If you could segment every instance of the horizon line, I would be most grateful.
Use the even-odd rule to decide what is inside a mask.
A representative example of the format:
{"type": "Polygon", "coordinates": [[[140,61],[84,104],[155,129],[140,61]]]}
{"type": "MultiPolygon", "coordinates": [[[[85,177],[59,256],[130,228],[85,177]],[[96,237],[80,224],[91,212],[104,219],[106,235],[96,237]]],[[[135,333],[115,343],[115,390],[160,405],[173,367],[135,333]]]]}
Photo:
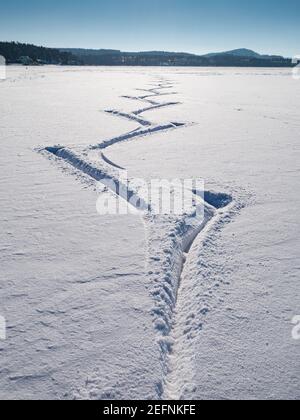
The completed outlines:
{"type": "Polygon", "coordinates": [[[258,54],[263,55],[276,56],[280,56],[286,58],[293,58],[279,53],[266,53],[256,50],[255,50],[250,47],[243,47],[231,48],[227,50],[217,50],[211,51],[204,53],[191,52],[187,51],[182,51],[178,50],[178,51],[164,49],[160,49],[136,50],[132,49],[128,50],[117,48],[113,48],[79,47],[73,47],[75,46],[70,47],[66,46],[62,47],[57,47],[51,46],[44,44],[39,44],[26,41],[5,40],[0,42],[4,42],[11,43],[11,42],[23,44],[33,45],[35,46],[47,48],[59,50],[64,49],[73,49],[88,50],[97,51],[101,50],[114,51],[118,51],[126,53],[136,53],[159,52],[180,54],[187,54],[199,56],[204,56],[208,54],[218,54],[225,53],[233,51],[246,49],[247,50],[252,51],[258,54]]]}

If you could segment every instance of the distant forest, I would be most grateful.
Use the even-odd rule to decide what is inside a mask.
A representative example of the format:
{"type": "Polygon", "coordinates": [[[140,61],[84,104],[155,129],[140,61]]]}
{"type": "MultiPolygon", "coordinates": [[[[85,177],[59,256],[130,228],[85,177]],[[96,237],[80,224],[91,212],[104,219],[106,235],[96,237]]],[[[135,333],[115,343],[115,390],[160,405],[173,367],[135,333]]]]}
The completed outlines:
{"type": "Polygon", "coordinates": [[[202,56],[185,53],[178,53],[154,51],[152,52],[124,52],[116,50],[97,50],[75,49],[63,49],[60,51],[70,52],[80,60],[84,65],[100,65],[131,66],[210,66],[255,67],[292,67],[292,60],[279,56],[272,56],[260,55],[249,50],[236,50],[237,52],[241,51],[243,55],[236,55],[235,51],[228,53],[209,54],[202,56]],[[249,55],[244,55],[245,51],[249,51],[249,55]]]}
{"type": "Polygon", "coordinates": [[[274,56],[260,55],[250,50],[241,49],[222,53],[210,54],[202,56],[185,53],[178,53],[154,51],[152,52],[124,52],[117,50],[107,50],[69,49],[65,48],[57,49],[41,47],[32,45],[13,42],[0,42],[0,55],[4,56],[8,64],[13,63],[19,63],[25,65],[36,65],[47,64],[66,65],[115,66],[208,66],[257,67],[293,67],[292,60],[279,56],[274,56]]]}
{"type": "Polygon", "coordinates": [[[0,53],[6,60],[8,64],[13,63],[18,63],[27,65],[42,64],[57,64],[66,65],[77,64],[81,64],[79,60],[70,52],[62,51],[56,49],[41,47],[29,44],[25,44],[13,42],[0,42],[0,53]]]}

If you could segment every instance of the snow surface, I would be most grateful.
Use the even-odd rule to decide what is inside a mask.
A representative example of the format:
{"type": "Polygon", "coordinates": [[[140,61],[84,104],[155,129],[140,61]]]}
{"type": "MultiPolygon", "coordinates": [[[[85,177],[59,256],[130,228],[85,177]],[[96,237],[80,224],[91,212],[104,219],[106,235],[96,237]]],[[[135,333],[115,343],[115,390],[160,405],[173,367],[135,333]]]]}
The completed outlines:
{"type": "MultiPolygon", "coordinates": [[[[1,130],[0,179],[1,215],[0,248],[1,252],[0,313],[7,321],[7,341],[0,341],[0,397],[4,399],[163,399],[300,399],[299,342],[292,339],[292,317],[300,313],[299,258],[299,126],[300,86],[287,69],[98,68],[8,67],[8,79],[0,83],[1,130]],[[206,194],[196,200],[204,214],[193,218],[193,210],[182,216],[160,216],[140,211],[124,216],[100,216],[96,211],[96,181],[117,180],[121,169],[127,170],[131,178],[205,178],[206,194]]],[[[148,207],[147,200],[138,189],[132,192],[148,207]]]]}

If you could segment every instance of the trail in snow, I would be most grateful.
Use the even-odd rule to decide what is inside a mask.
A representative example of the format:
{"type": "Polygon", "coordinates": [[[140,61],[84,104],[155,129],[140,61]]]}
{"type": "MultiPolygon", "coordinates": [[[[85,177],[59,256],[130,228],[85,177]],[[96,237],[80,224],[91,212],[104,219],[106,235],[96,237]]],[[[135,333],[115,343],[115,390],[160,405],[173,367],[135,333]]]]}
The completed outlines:
{"type": "Polygon", "coordinates": [[[138,114],[136,113],[128,114],[128,113],[112,110],[107,110],[104,112],[111,114],[115,116],[118,116],[129,120],[134,121],[143,126],[151,126],[151,122],[148,121],[137,117],[138,114]]]}
{"type": "Polygon", "coordinates": [[[133,114],[138,115],[142,114],[142,113],[166,107],[168,107],[180,104],[179,102],[165,102],[167,103],[157,104],[153,104],[152,106],[140,109],[138,111],[134,111],[133,114]]]}
{"type": "Polygon", "coordinates": [[[114,194],[119,196],[140,211],[151,211],[149,204],[140,197],[135,190],[130,189],[130,187],[127,183],[125,184],[119,179],[117,174],[100,165],[96,165],[88,160],[86,156],[67,148],[59,147],[47,147],[46,151],[65,161],[84,174],[90,176],[94,181],[100,182],[114,194]]]}
{"type": "Polygon", "coordinates": [[[203,328],[203,320],[209,312],[209,306],[207,302],[201,306],[201,300],[197,298],[199,290],[195,287],[194,280],[199,260],[199,252],[210,232],[217,227],[221,228],[235,205],[230,198],[224,203],[220,195],[209,192],[209,195],[215,195],[217,201],[219,202],[218,207],[212,207],[213,216],[202,227],[196,230],[194,238],[191,239],[182,250],[182,258],[183,262],[181,271],[179,274],[176,301],[172,322],[171,330],[169,335],[170,345],[165,354],[166,374],[163,384],[163,399],[170,400],[182,400],[186,399],[186,394],[190,395],[197,389],[197,385],[194,379],[193,361],[195,357],[195,353],[197,346],[196,341],[203,328]]]}
{"type": "Polygon", "coordinates": [[[139,96],[134,96],[126,95],[121,97],[123,98],[138,101],[136,100],[150,103],[154,105],[159,103],[156,101],[151,100],[151,98],[166,96],[177,95],[177,92],[159,93],[151,93],[153,92],[149,93],[150,94],[139,96]]]}
{"type": "Polygon", "coordinates": [[[151,127],[146,129],[139,130],[131,132],[125,134],[102,142],[96,145],[90,147],[91,150],[100,149],[105,149],[117,143],[118,143],[130,140],[134,138],[142,137],[145,136],[162,131],[167,131],[181,127],[185,126],[185,124],[183,123],[171,122],[164,125],[160,125],[151,127]]]}
{"type": "Polygon", "coordinates": [[[138,123],[140,127],[130,132],[82,149],[60,146],[48,147],[44,150],[62,160],[93,179],[100,182],[113,193],[134,205],[136,209],[143,212],[148,238],[148,273],[152,286],[151,294],[155,303],[152,314],[155,328],[157,332],[161,353],[161,362],[163,374],[161,382],[157,386],[158,398],[178,398],[182,396],[182,391],[186,385],[192,381],[192,369],[190,365],[193,354],[188,342],[192,328],[195,334],[199,326],[193,327],[191,307],[196,297],[185,294],[185,287],[189,283],[191,274],[189,268],[196,257],[194,250],[202,240],[206,230],[216,223],[221,220],[232,200],[229,195],[210,192],[193,191],[196,198],[196,206],[201,207],[203,211],[196,213],[195,207],[191,207],[190,211],[181,216],[170,215],[166,216],[153,214],[147,197],[143,197],[140,191],[135,189],[127,190],[127,185],[122,184],[118,170],[124,169],[106,157],[102,151],[115,144],[133,139],[145,137],[157,132],[164,132],[186,126],[186,123],[170,122],[160,125],[139,117],[143,113],[179,104],[176,102],[160,103],[149,98],[176,94],[172,92],[160,92],[163,90],[173,88],[172,84],[161,81],[156,87],[149,89],[137,89],[148,94],[141,96],[126,96],[126,98],[149,103],[150,106],[127,113],[122,111],[112,110],[105,111],[114,116],[124,118],[138,123]],[[111,188],[112,181],[118,188],[111,188]],[[187,328],[185,322],[192,326],[187,328]]]}
{"type": "Polygon", "coordinates": [[[143,97],[143,98],[136,96],[130,96],[124,95],[122,96],[121,97],[121,98],[128,99],[135,101],[139,101],[148,103],[152,105],[158,105],[158,102],[148,99],[143,97]]]}
{"type": "Polygon", "coordinates": [[[126,169],[122,167],[113,162],[105,156],[103,152],[102,151],[101,156],[104,162],[105,162],[109,165],[112,166],[117,169],[121,170],[125,170],[126,169]]]}

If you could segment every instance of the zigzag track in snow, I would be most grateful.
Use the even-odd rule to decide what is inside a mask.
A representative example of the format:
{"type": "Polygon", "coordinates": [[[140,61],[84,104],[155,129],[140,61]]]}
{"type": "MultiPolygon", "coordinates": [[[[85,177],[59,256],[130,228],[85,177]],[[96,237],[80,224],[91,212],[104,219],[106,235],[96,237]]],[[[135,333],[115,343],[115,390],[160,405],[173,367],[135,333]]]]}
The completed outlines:
{"type": "Polygon", "coordinates": [[[188,124],[177,122],[172,122],[160,125],[157,125],[149,120],[138,117],[143,113],[153,111],[162,108],[178,105],[181,103],[177,102],[166,102],[160,103],[156,101],[149,100],[148,98],[153,96],[158,97],[166,95],[172,95],[175,93],[163,93],[159,91],[162,89],[168,89],[172,87],[172,85],[159,84],[156,88],[146,89],[135,89],[139,91],[148,92],[149,95],[137,97],[132,97],[126,96],[126,98],[140,101],[144,101],[150,104],[150,106],[134,110],[130,113],[116,110],[106,110],[107,113],[136,122],[142,127],[132,131],[102,142],[97,145],[89,147],[94,150],[97,149],[105,149],[117,143],[127,141],[136,138],[142,137],[162,131],[166,131],[182,127],[188,124]]]}
{"type": "MultiPolygon", "coordinates": [[[[89,176],[93,179],[100,182],[105,182],[102,180],[118,181],[116,177],[111,175],[111,168],[120,170],[124,170],[124,168],[113,162],[102,152],[98,155],[103,160],[96,165],[88,160],[88,156],[89,152],[100,150],[102,151],[115,144],[133,139],[147,136],[159,132],[163,132],[186,126],[185,123],[174,122],[158,125],[152,122],[139,117],[142,113],[160,108],[177,105],[177,102],[160,103],[146,99],[136,98],[136,100],[143,100],[151,105],[142,109],[135,110],[130,113],[116,110],[106,110],[105,112],[118,117],[124,118],[139,124],[139,127],[132,131],[88,147],[84,147],[78,153],[78,145],[75,150],[70,147],[66,147],[59,145],[38,150],[47,152],[65,161],[76,169],[89,176]]],[[[136,89],[152,94],[148,96],[160,96],[165,95],[159,91],[173,86],[163,83],[159,83],[157,87],[149,89],[136,89]]],[[[123,193],[125,186],[121,185],[116,191],[112,191],[128,201],[135,195],[133,191],[129,192],[129,197],[123,193]],[[123,192],[119,195],[119,188],[123,192]]],[[[136,196],[137,210],[149,210],[149,205],[141,199],[136,196]]],[[[110,182],[104,183],[106,187],[111,186],[110,182]]]]}
{"type": "MultiPolygon", "coordinates": [[[[194,195],[199,197],[203,210],[203,217],[197,217],[192,213],[177,217],[153,216],[151,206],[134,190],[126,191],[126,187],[118,177],[115,171],[125,169],[113,162],[104,155],[103,150],[118,143],[145,137],[154,133],[165,132],[187,126],[184,122],[168,122],[158,125],[151,121],[140,117],[143,113],[179,104],[179,102],[158,102],[159,97],[177,94],[173,92],[160,92],[172,88],[173,84],[162,81],[154,87],[149,89],[136,89],[148,95],[134,96],[123,96],[124,98],[149,104],[149,106],[128,112],[113,110],[105,111],[116,117],[125,118],[138,124],[136,129],[88,147],[83,147],[78,153],[78,146],[75,150],[67,147],[57,146],[44,148],[43,150],[65,161],[94,180],[99,181],[107,188],[111,188],[111,182],[116,184],[118,188],[112,188],[112,193],[116,194],[129,202],[133,200],[137,209],[144,212],[145,227],[148,234],[148,274],[152,287],[151,293],[154,303],[153,314],[153,321],[161,351],[162,379],[156,386],[158,398],[179,398],[185,385],[191,381],[192,375],[192,369],[189,358],[191,354],[184,348],[188,331],[185,327],[185,320],[191,317],[189,301],[185,302],[185,294],[182,290],[184,284],[189,282],[189,267],[195,257],[193,252],[194,244],[199,241],[206,230],[219,221],[231,206],[232,199],[229,195],[210,192],[201,193],[193,191],[194,195]],[[89,153],[93,153],[100,160],[96,162],[89,160],[89,153]],[[162,232],[166,234],[162,244],[162,232]]],[[[191,301],[196,297],[188,296],[191,301]]]]}

